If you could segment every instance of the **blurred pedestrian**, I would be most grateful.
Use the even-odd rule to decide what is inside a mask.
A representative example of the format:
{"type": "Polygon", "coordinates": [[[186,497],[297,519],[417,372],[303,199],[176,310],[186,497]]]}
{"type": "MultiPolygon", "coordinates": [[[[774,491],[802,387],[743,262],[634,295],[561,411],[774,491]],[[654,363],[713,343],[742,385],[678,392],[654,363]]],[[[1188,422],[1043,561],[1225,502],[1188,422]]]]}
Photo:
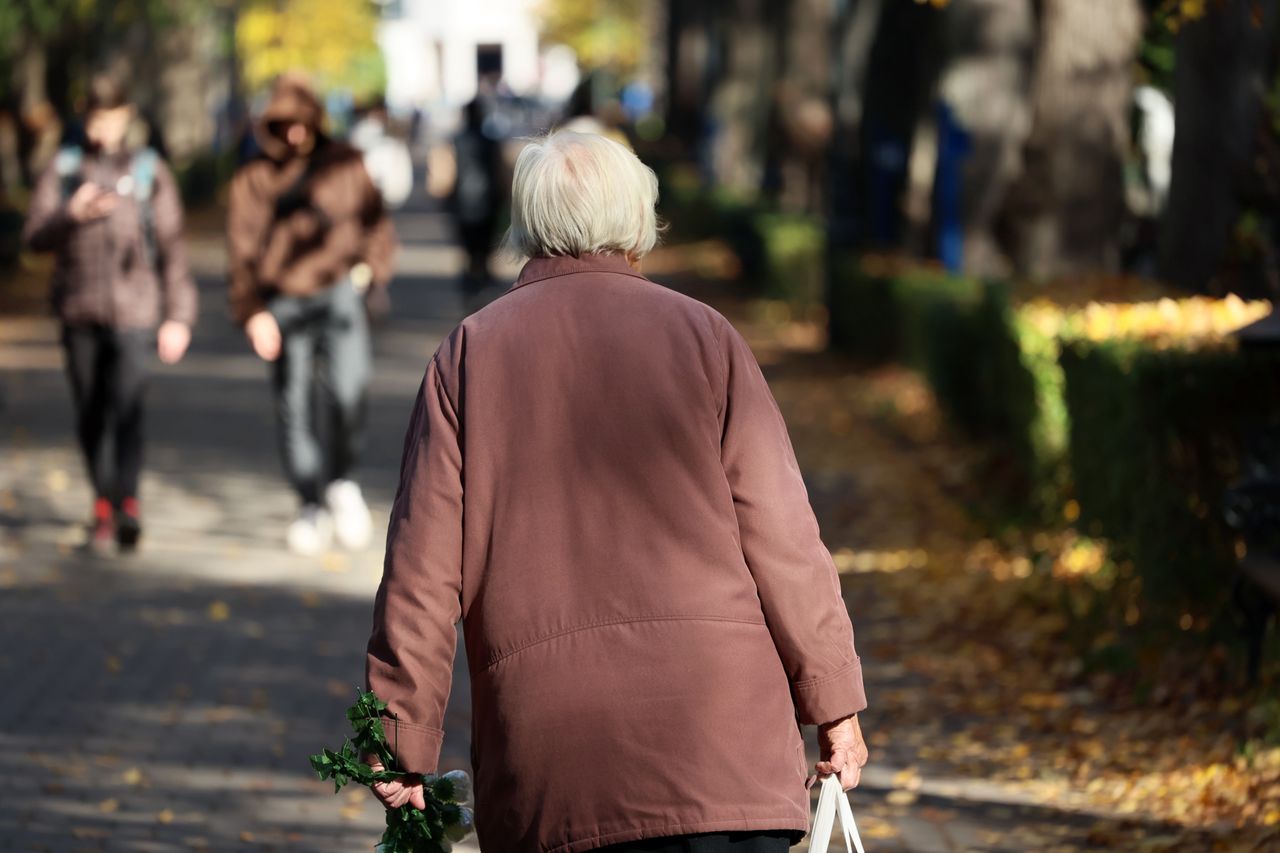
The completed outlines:
{"type": "MultiPolygon", "coordinates": [[[[527,146],[516,160],[509,246],[529,259],[511,291],[461,323],[431,358],[410,420],[367,658],[367,684],[388,704],[386,726],[399,768],[422,775],[437,770],[459,618],[470,660],[478,841],[490,853],[545,851],[784,853],[808,825],[807,769],[799,724],[819,725],[819,774],[837,774],[845,789],[857,785],[867,754],[856,715],[866,706],[859,657],[833,562],[821,540],[783,420],[743,336],[710,307],[644,279],[636,267],[656,241],[657,178],[628,149],[602,136],[562,132],[527,146]]],[[[423,802],[422,781],[412,777],[374,786],[387,808],[423,802]]]]}
{"type": "Polygon", "coordinates": [[[119,82],[103,75],[92,79],[84,123],[84,143],[63,146],[37,181],[23,235],[31,249],[56,253],[52,286],[54,307],[62,325],[62,339],[77,418],[77,431],[95,493],[90,546],[98,551],[110,550],[113,540],[123,549],[135,548],[142,534],[138,486],[143,461],[145,392],[150,351],[155,348],[164,364],[176,364],[186,352],[197,313],[197,292],[189,270],[183,234],[183,210],[177,185],[169,168],[152,148],[129,150],[125,142],[136,112],[119,82]]]}
{"type": "Polygon", "coordinates": [[[385,102],[382,98],[377,98],[363,109],[348,136],[350,143],[363,153],[365,167],[387,206],[393,209],[403,206],[412,193],[414,180],[412,158],[408,144],[390,132],[390,122],[385,102]]]}
{"type": "Polygon", "coordinates": [[[598,105],[595,94],[596,78],[589,74],[577,87],[567,102],[564,117],[557,129],[579,133],[589,133],[604,136],[629,148],[633,147],[624,129],[627,122],[626,112],[620,101],[611,98],[598,105]]]}
{"type": "Polygon", "coordinates": [[[455,180],[448,201],[448,207],[454,219],[468,261],[462,280],[463,295],[469,300],[475,300],[492,281],[489,261],[496,237],[496,228],[505,194],[500,177],[502,162],[502,148],[499,140],[487,132],[488,101],[478,96],[464,107],[463,126],[454,139],[455,180]]]}
{"type": "Polygon", "coordinates": [[[299,75],[286,75],[277,82],[256,129],[262,154],[237,171],[230,190],[228,218],[230,308],[258,356],[271,364],[278,427],[285,469],[300,499],[300,513],[287,530],[286,541],[295,552],[311,555],[325,550],[334,538],[346,549],[360,549],[368,543],[373,528],[360,487],[349,477],[359,456],[366,389],[373,368],[367,306],[381,303],[392,274],[396,242],[393,226],[357,148],[330,138],[324,131],[324,109],[317,95],[299,75]],[[313,400],[323,409],[314,413],[313,400]]]}

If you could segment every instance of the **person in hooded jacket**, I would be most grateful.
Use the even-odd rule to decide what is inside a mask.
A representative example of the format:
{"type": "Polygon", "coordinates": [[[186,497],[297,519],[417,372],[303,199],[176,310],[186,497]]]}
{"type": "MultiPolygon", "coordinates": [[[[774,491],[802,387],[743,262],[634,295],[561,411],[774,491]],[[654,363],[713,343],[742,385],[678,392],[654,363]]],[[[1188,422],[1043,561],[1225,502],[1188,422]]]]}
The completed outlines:
{"type": "Polygon", "coordinates": [[[187,351],[198,310],[197,290],[189,268],[183,232],[183,208],[176,180],[158,153],[150,148],[131,149],[127,137],[137,114],[121,81],[103,74],[90,80],[82,144],[64,144],[38,180],[28,210],[23,236],[30,249],[55,253],[52,289],[54,309],[62,325],[62,340],[76,415],[77,432],[95,494],[89,546],[96,553],[136,548],[142,536],[139,484],[144,452],[144,400],[152,350],[167,364],[177,363],[187,351]]]}
{"type": "Polygon", "coordinates": [[[279,78],[255,130],[261,154],[239,168],[231,184],[228,209],[229,299],[233,319],[242,325],[255,353],[270,364],[283,464],[300,501],[300,511],[287,530],[286,541],[294,552],[311,555],[327,549],[332,541],[348,549],[364,548],[372,536],[372,523],[360,488],[350,476],[359,455],[365,396],[373,365],[366,303],[380,303],[393,272],[396,237],[384,204],[364,165],[360,151],[325,134],[323,104],[303,77],[290,73],[279,78]],[[313,401],[324,408],[321,419],[312,410],[313,401]]]}
{"type": "MultiPolygon", "coordinates": [[[[627,148],[603,136],[562,131],[524,147],[515,164],[509,248],[529,259],[511,290],[460,323],[429,360],[408,429],[366,659],[366,683],[387,705],[384,727],[399,770],[425,775],[437,771],[460,619],[470,671],[476,830],[485,853],[677,853],[784,853],[808,825],[807,759],[798,723],[819,726],[818,774],[836,774],[845,789],[857,785],[867,754],[856,715],[867,706],[853,631],[832,559],[821,540],[783,420],[746,340],[713,308],[647,280],[636,268],[656,241],[657,178],[627,148]]],[[[424,804],[422,780],[412,777],[373,786],[387,808],[424,804]]]]}

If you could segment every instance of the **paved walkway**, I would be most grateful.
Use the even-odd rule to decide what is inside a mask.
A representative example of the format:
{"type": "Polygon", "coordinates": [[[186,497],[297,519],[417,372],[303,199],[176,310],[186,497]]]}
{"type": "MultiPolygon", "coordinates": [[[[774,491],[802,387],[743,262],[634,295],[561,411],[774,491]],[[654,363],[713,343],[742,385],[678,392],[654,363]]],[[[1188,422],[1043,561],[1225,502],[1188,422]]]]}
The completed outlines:
{"type": "MultiPolygon", "coordinates": [[[[310,773],[305,756],[343,738],[343,712],[361,679],[373,595],[380,575],[381,542],[364,553],[304,561],[281,548],[283,530],[296,506],[279,472],[265,369],[225,318],[220,246],[211,241],[193,246],[204,301],[201,321],[189,356],[176,368],[157,368],[150,393],[148,469],[142,489],[147,524],[143,551],[129,559],[94,559],[76,551],[90,499],[73,442],[70,407],[52,322],[43,319],[0,322],[0,621],[0,850],[369,850],[380,833],[381,812],[366,791],[337,797],[310,773]]],[[[401,215],[398,224],[408,242],[395,292],[395,314],[377,336],[377,374],[371,393],[369,452],[360,474],[376,518],[386,523],[411,403],[429,354],[464,312],[452,280],[462,258],[447,243],[443,218],[420,210],[401,215]]],[[[464,767],[468,751],[467,685],[462,665],[444,753],[447,766],[464,767]]]]}
{"type": "MultiPolygon", "coordinates": [[[[151,392],[149,468],[142,488],[147,524],[144,551],[126,559],[93,559],[76,551],[90,499],[72,441],[70,408],[52,322],[41,319],[0,320],[0,704],[0,850],[80,851],[275,850],[368,851],[380,833],[381,812],[362,790],[336,797],[308,771],[307,754],[342,740],[342,712],[362,676],[362,653],[380,569],[380,546],[358,554],[303,561],[282,551],[282,532],[295,507],[278,469],[265,370],[226,319],[221,286],[221,252],[215,240],[193,246],[204,298],[202,319],[190,355],[179,367],[157,368],[151,392]]],[[[397,217],[406,244],[393,315],[377,335],[377,371],[371,398],[369,452],[361,473],[375,516],[387,518],[409,408],[428,356],[464,311],[453,284],[462,256],[448,244],[443,216],[419,209],[397,217]]],[[[874,851],[1048,850],[1068,838],[1083,844],[1081,822],[1040,806],[1012,802],[996,788],[971,780],[927,779],[907,785],[894,773],[914,758],[888,749],[855,800],[874,851]]],[[[466,767],[468,714],[464,665],[448,718],[444,768],[466,767]]],[[[873,690],[891,686],[899,670],[867,663],[873,690]]],[[[827,505],[849,499],[838,489],[817,491],[827,505]]],[[[893,625],[866,625],[860,631],[893,632],[893,625]]]]}

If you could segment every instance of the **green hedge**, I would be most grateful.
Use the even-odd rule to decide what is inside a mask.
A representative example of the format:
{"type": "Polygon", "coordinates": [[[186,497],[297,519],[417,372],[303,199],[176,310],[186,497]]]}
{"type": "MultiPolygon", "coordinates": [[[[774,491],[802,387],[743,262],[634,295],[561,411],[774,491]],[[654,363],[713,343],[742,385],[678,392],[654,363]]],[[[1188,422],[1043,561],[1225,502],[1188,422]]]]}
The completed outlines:
{"type": "Polygon", "coordinates": [[[953,276],[939,269],[879,257],[871,262],[848,256],[833,261],[827,296],[832,344],[871,363],[901,362],[922,372],[950,417],[972,435],[986,439],[1005,456],[1015,491],[1039,512],[1056,512],[1065,489],[1066,408],[1062,396],[1062,379],[1055,336],[1039,331],[1030,316],[1012,307],[1007,284],[953,276]]]}
{"type": "Polygon", "coordinates": [[[1018,482],[1031,507],[1048,516],[1057,516],[1068,491],[1067,457],[1069,417],[1064,392],[1064,376],[1059,360],[1060,345],[1055,333],[1040,326],[1033,311],[1011,305],[1010,288],[1004,284],[989,284],[984,293],[982,347],[986,380],[983,385],[985,397],[978,403],[989,419],[972,421],[979,433],[993,436],[1007,447],[1018,482]]]}
{"type": "Polygon", "coordinates": [[[668,228],[668,239],[694,241],[727,236],[753,209],[750,202],[723,188],[706,189],[693,169],[672,166],[662,170],[660,180],[659,213],[668,228]]]}
{"type": "Polygon", "coordinates": [[[671,168],[664,171],[661,181],[660,213],[668,228],[669,239],[694,241],[714,238],[724,240],[737,256],[742,268],[740,283],[749,295],[785,301],[799,311],[821,303],[825,273],[825,233],[820,221],[812,217],[774,211],[757,201],[748,199],[723,188],[705,189],[689,169],[671,168]]]}
{"type": "Polygon", "coordinates": [[[827,291],[832,344],[866,361],[904,363],[922,372],[949,418],[1011,463],[1017,495],[1044,520],[1057,519],[1068,498],[1075,498],[1084,532],[1108,539],[1115,564],[1137,582],[1144,607],[1169,616],[1159,624],[1172,625],[1189,612],[1196,626],[1220,625],[1234,567],[1236,538],[1221,517],[1222,497],[1235,476],[1242,439],[1265,423],[1280,423],[1280,354],[1240,353],[1220,342],[1212,347],[1149,343],[1133,339],[1096,342],[1081,339],[1088,326],[1082,314],[1048,307],[1014,305],[1009,284],[950,276],[941,270],[890,257],[836,257],[827,291]]]}
{"type": "Polygon", "coordinates": [[[825,234],[821,224],[810,217],[772,212],[754,212],[738,225],[746,230],[737,247],[744,269],[744,276],[758,294],[769,298],[782,300],[802,310],[823,302],[825,234]]]}
{"type": "Polygon", "coordinates": [[[1143,600],[1172,612],[1214,618],[1230,591],[1235,538],[1221,517],[1222,497],[1237,471],[1239,445],[1250,431],[1280,414],[1280,358],[1226,350],[1157,349],[1137,342],[1071,342],[1065,343],[1062,356],[1070,412],[1071,474],[1086,528],[1108,538],[1118,559],[1131,561],[1142,583],[1143,600]]]}

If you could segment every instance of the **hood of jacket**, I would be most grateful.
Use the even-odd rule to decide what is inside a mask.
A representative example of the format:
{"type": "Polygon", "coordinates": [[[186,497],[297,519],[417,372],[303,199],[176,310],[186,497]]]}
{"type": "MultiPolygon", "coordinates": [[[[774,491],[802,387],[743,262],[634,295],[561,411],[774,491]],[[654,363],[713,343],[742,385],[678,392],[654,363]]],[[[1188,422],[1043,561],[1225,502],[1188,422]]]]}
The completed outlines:
{"type": "Polygon", "coordinates": [[[272,159],[279,161],[290,159],[298,153],[270,130],[272,126],[281,123],[301,123],[309,129],[313,140],[319,141],[322,136],[325,113],[322,101],[307,81],[298,74],[281,75],[274,85],[267,105],[259,119],[255,129],[258,142],[263,152],[272,159]]]}

